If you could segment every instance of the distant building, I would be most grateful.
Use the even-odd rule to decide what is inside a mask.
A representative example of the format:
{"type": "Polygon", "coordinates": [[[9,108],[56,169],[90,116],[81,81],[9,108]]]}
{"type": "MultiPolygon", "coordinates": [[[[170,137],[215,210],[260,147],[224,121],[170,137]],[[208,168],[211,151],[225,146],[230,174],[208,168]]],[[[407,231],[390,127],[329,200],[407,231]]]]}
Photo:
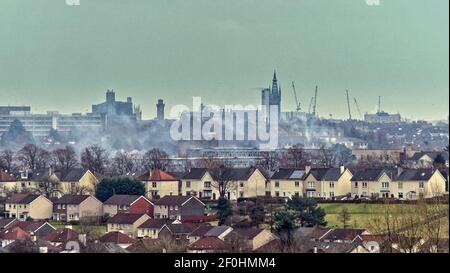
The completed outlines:
{"type": "Polygon", "coordinates": [[[115,96],[115,92],[112,90],[107,90],[106,95],[106,101],[102,103],[96,105],[92,105],[92,113],[97,114],[111,116],[127,116],[131,117],[134,116],[133,111],[133,107],[132,98],[128,97],[126,102],[116,101],[115,96]]]}
{"type": "Polygon", "coordinates": [[[0,107],[0,135],[9,130],[10,124],[15,120],[20,121],[26,130],[31,133],[35,137],[44,137],[49,136],[51,130],[57,130],[59,133],[68,134],[74,130],[78,130],[82,131],[87,130],[100,130],[104,128],[101,115],[91,114],[84,115],[77,113],[69,115],[60,114],[59,112],[51,111],[47,112],[47,114],[31,114],[31,107],[0,107]]]}
{"type": "Polygon", "coordinates": [[[371,123],[399,123],[401,122],[401,118],[400,114],[390,114],[386,112],[381,111],[374,114],[365,114],[364,119],[366,122],[371,123]]]}
{"type": "Polygon", "coordinates": [[[264,88],[261,92],[262,97],[261,98],[261,105],[265,106],[267,110],[270,106],[275,105],[273,106],[278,106],[278,116],[280,116],[281,106],[281,87],[279,87],[277,78],[275,70],[274,73],[272,82],[272,86],[268,88],[264,88]]]}
{"type": "Polygon", "coordinates": [[[157,108],[157,120],[164,120],[165,118],[164,111],[165,105],[162,99],[159,99],[157,105],[156,104],[157,108]]]}

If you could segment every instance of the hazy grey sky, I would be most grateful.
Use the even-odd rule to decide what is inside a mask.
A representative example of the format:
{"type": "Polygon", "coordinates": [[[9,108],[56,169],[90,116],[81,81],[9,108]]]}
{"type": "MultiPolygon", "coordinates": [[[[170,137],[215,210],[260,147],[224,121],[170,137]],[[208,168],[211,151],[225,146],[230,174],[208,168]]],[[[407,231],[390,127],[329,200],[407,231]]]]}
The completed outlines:
{"type": "Polygon", "coordinates": [[[34,111],[58,110],[65,113],[89,111],[92,103],[103,102],[106,89],[115,89],[117,98],[123,100],[129,95],[143,110],[145,118],[154,117],[156,100],[163,97],[167,106],[182,103],[191,105],[193,96],[201,96],[206,103],[225,104],[255,104],[260,102],[260,87],[269,86],[274,68],[276,68],[283,91],[283,110],[293,110],[295,106],[291,85],[294,80],[304,109],[307,109],[315,85],[319,84],[318,111],[321,116],[347,117],[345,89],[349,88],[350,96],[358,99],[362,112],[375,111],[378,95],[383,96],[383,110],[401,113],[408,118],[421,119],[443,119],[448,117],[449,84],[448,0],[381,0],[381,6],[373,7],[366,5],[365,0],[101,0],[81,0],[81,5],[76,7],[67,6],[64,0],[0,0],[0,105],[31,105],[34,111]]]}

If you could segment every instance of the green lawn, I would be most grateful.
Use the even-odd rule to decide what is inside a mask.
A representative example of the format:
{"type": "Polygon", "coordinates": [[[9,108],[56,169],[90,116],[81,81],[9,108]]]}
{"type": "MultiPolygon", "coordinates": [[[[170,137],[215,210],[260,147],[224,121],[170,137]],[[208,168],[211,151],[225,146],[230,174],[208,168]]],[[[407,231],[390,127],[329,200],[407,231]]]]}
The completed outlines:
{"type": "MultiPolygon", "coordinates": [[[[106,226],[102,226],[96,225],[94,226],[90,226],[97,234],[101,234],[101,235],[105,234],[107,230],[106,226]]],[[[50,222],[49,222],[53,227],[58,228],[63,228],[67,225],[71,225],[62,222],[52,221],[50,222]]],[[[73,230],[77,232],[79,232],[80,228],[78,225],[72,225],[73,230]]]]}
{"type": "MultiPolygon", "coordinates": [[[[319,206],[325,210],[326,214],[326,220],[328,224],[328,227],[342,227],[343,223],[339,221],[338,216],[339,213],[344,207],[348,209],[351,218],[348,225],[353,228],[363,228],[370,229],[370,223],[375,215],[382,212],[383,204],[337,204],[319,204],[319,206]]],[[[397,205],[400,206],[409,206],[407,205],[397,205]]],[[[447,209],[448,211],[448,205],[445,205],[447,209]]]]}

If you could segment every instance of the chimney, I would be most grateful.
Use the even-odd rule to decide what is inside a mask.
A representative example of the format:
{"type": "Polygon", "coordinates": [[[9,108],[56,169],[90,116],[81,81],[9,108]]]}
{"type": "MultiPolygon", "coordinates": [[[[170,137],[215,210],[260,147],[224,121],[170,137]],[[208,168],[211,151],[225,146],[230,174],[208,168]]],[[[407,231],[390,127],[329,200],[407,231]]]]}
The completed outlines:
{"type": "Polygon", "coordinates": [[[345,166],[340,166],[340,174],[343,174],[345,171],[345,166]]]}
{"type": "Polygon", "coordinates": [[[311,169],[311,167],[312,166],[308,165],[306,166],[305,167],[305,173],[309,173],[311,169]]]}
{"type": "Polygon", "coordinates": [[[401,167],[397,167],[397,176],[400,176],[403,171],[403,168],[401,167]]]}
{"type": "Polygon", "coordinates": [[[313,251],[314,253],[318,253],[318,249],[317,246],[314,246],[313,251]]]}

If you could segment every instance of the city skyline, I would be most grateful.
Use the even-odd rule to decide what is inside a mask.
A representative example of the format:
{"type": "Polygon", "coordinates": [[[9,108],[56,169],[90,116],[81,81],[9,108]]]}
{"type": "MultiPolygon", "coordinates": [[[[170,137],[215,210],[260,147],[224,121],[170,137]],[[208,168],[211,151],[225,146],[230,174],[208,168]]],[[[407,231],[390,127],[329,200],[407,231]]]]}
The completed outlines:
{"type": "MultiPolygon", "coordinates": [[[[260,104],[261,88],[269,86],[275,68],[282,88],[282,111],[296,111],[291,85],[294,80],[304,110],[306,111],[316,83],[319,87],[317,112],[323,117],[348,118],[344,90],[349,89],[351,98],[357,98],[363,113],[376,113],[379,95],[383,98],[382,109],[391,113],[400,112],[404,118],[419,120],[440,120],[448,118],[448,1],[382,1],[380,6],[368,6],[361,0],[346,1],[337,3],[321,0],[288,1],[276,2],[263,0],[264,5],[257,6],[255,0],[213,2],[194,0],[187,4],[180,0],[173,4],[162,1],[137,1],[132,5],[117,1],[82,1],[80,6],[69,7],[62,1],[39,3],[28,0],[13,1],[7,0],[0,3],[0,36],[4,42],[0,46],[0,93],[2,105],[30,105],[36,114],[54,110],[64,113],[90,112],[91,105],[102,102],[107,89],[114,89],[120,101],[132,96],[134,104],[140,104],[144,119],[156,117],[156,101],[163,98],[167,109],[176,104],[190,104],[193,96],[201,96],[207,104],[260,104]]],[[[353,115],[358,115],[352,103],[353,115]]]]}

